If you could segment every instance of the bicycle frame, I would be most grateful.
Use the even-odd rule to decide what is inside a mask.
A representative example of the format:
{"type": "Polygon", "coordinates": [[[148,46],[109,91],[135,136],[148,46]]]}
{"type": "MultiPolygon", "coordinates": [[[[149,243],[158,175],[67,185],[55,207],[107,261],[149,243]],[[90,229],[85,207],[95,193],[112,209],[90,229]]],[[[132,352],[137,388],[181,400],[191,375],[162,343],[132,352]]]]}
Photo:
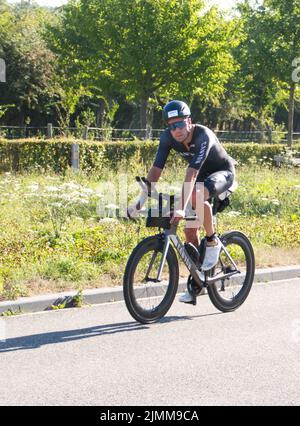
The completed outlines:
{"type": "Polygon", "coordinates": [[[164,238],[164,246],[163,253],[158,272],[157,278],[157,282],[160,282],[161,278],[162,271],[165,264],[166,258],[171,242],[176,249],[180,257],[186,266],[195,281],[199,286],[203,285],[206,287],[211,284],[218,281],[226,279],[238,274],[241,272],[221,241],[222,249],[234,267],[234,271],[211,278],[205,272],[203,278],[203,272],[200,271],[197,266],[190,257],[181,241],[176,232],[177,228],[177,225],[173,225],[169,230],[165,230],[163,234],[164,238]]]}
{"type": "MultiPolygon", "coordinates": [[[[222,247],[221,250],[223,250],[233,266],[234,266],[234,271],[213,277],[214,278],[209,277],[207,272],[201,272],[190,257],[177,234],[177,229],[178,225],[171,225],[170,230],[164,230],[163,237],[165,240],[163,253],[157,277],[157,282],[160,282],[162,273],[166,260],[170,244],[172,243],[184,263],[195,281],[199,286],[203,285],[206,287],[211,284],[218,281],[227,279],[241,272],[232,258],[221,240],[222,247]]],[[[155,188],[151,188],[151,183],[144,178],[136,177],[137,181],[143,190],[147,193],[150,198],[154,196],[163,198],[165,194],[158,194],[155,188]]],[[[151,260],[146,277],[150,272],[154,259],[151,260]]],[[[185,218],[188,220],[195,220],[194,216],[185,218]]],[[[216,224],[216,213],[214,216],[214,221],[216,224]]],[[[166,195],[166,199],[170,202],[168,195],[166,195]]]]}

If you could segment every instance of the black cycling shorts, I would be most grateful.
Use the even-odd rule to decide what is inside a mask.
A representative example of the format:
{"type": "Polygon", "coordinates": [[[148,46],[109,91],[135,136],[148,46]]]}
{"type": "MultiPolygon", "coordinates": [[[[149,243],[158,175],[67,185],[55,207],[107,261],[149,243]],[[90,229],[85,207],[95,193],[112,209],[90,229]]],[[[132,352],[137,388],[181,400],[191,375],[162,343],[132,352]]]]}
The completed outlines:
{"type": "Polygon", "coordinates": [[[225,171],[219,171],[205,178],[201,177],[198,177],[197,182],[202,182],[209,192],[211,198],[216,197],[216,196],[221,194],[229,189],[233,184],[235,180],[235,174],[231,171],[227,170],[225,171]]]}

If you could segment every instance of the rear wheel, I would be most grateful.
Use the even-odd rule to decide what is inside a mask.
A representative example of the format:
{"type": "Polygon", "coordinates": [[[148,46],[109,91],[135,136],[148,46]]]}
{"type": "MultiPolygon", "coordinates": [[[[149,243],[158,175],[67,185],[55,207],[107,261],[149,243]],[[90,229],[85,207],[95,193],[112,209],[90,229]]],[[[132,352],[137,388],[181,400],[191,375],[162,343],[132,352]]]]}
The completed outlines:
{"type": "Polygon", "coordinates": [[[129,259],[126,267],[123,286],[125,303],[128,309],[133,318],[142,324],[146,324],[155,322],[162,318],[169,310],[173,302],[177,292],[179,277],[179,270],[177,256],[172,246],[170,245],[160,281],[156,281],[164,247],[164,241],[160,235],[143,240],[135,249],[129,259]]]}
{"type": "MultiPolygon", "coordinates": [[[[251,244],[249,240],[243,233],[236,231],[225,233],[221,238],[222,242],[236,266],[239,272],[227,279],[221,279],[208,285],[208,294],[212,302],[217,309],[223,312],[228,312],[233,311],[240,307],[245,301],[249,294],[253,283],[255,272],[255,255],[251,244]]],[[[210,277],[215,277],[224,275],[224,274],[233,272],[236,268],[224,250],[223,248],[220,254],[219,261],[215,268],[209,273],[210,277]]]]}

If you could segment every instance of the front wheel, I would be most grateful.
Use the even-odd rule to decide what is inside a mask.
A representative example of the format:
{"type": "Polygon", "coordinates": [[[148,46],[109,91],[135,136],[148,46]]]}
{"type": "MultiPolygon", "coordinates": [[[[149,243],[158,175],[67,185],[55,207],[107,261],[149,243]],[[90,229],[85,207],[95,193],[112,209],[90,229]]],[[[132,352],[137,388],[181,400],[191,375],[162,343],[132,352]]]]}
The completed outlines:
{"type": "Polygon", "coordinates": [[[124,297],[127,308],[134,319],[143,324],[147,324],[155,322],[162,318],[169,310],[173,302],[177,292],[179,277],[179,268],[176,253],[170,244],[166,259],[159,282],[157,280],[164,247],[164,241],[161,236],[156,236],[145,239],[135,248],[128,261],[125,272],[123,285],[124,297]]]}
{"type": "Polygon", "coordinates": [[[230,312],[235,310],[243,304],[248,296],[254,280],[255,270],[255,255],[250,241],[243,233],[236,231],[226,233],[220,238],[229,255],[229,257],[223,248],[221,251],[218,264],[209,274],[211,278],[220,276],[219,280],[208,285],[208,294],[212,302],[217,309],[223,312],[230,312]],[[222,275],[234,272],[236,270],[239,272],[226,279],[222,279],[222,275]]]}

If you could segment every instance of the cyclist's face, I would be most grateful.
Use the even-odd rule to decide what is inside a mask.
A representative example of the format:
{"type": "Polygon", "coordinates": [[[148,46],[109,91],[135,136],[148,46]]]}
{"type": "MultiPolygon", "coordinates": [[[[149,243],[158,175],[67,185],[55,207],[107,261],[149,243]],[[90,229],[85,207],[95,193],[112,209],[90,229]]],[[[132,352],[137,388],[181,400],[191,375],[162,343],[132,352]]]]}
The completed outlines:
{"type": "Polygon", "coordinates": [[[185,141],[187,138],[190,132],[191,128],[191,119],[189,118],[184,119],[179,117],[177,118],[169,119],[168,124],[172,136],[176,141],[181,142],[185,141]],[[171,126],[169,125],[175,124],[175,129],[171,126]],[[176,123],[178,123],[178,127],[176,127],[176,123]]]}

